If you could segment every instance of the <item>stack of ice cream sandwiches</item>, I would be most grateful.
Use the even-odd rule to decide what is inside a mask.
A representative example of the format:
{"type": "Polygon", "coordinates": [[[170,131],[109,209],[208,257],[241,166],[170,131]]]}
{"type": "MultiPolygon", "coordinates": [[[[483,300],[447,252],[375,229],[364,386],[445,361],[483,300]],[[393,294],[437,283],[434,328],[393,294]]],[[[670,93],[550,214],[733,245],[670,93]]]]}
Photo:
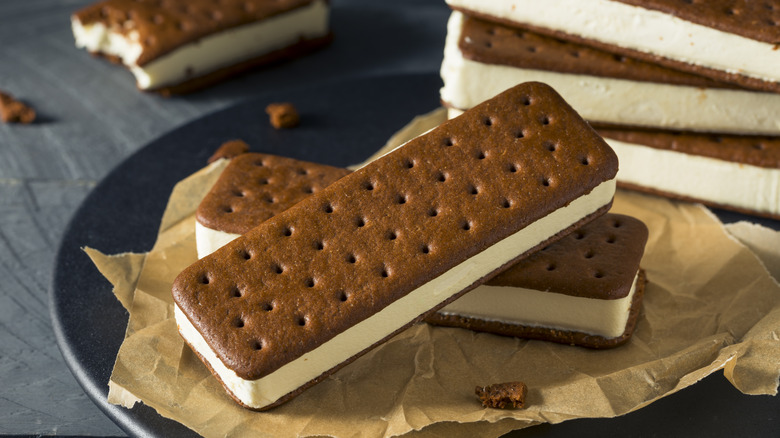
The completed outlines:
{"type": "Polygon", "coordinates": [[[531,80],[544,82],[552,86],[599,132],[618,154],[621,166],[617,183],[622,187],[772,218],[780,217],[780,3],[767,1],[631,0],[553,0],[542,2],[529,0],[446,0],[453,10],[449,21],[441,73],[444,83],[440,98],[454,115],[517,83],[531,80]]]}
{"type": "Polygon", "coordinates": [[[179,333],[240,405],[262,411],[287,401],[416,322],[596,348],[612,348],[628,341],[636,327],[646,281],[640,263],[649,231],[642,222],[628,216],[608,214],[616,187],[617,156],[596,132],[548,85],[526,82],[500,93],[354,172],[343,169],[266,154],[246,153],[233,157],[197,210],[196,236],[199,260],[181,273],[172,286],[179,333]]]}

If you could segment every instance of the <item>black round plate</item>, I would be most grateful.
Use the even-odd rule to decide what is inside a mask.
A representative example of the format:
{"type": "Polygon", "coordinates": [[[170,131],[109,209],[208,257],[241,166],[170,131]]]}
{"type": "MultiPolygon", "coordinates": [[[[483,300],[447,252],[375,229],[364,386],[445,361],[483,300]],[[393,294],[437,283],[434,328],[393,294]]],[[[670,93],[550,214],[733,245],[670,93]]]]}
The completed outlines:
{"type": "MultiPolygon", "coordinates": [[[[128,315],[111,292],[111,287],[80,248],[87,245],[108,254],[148,251],[153,245],[163,211],[172,188],[178,181],[205,166],[207,158],[224,141],[237,138],[246,140],[255,152],[265,152],[339,166],[344,166],[362,161],[381,146],[398,129],[417,115],[430,111],[439,105],[440,80],[435,74],[369,78],[313,84],[302,88],[275,91],[210,115],[180,127],[143,148],[112,171],[85,200],[67,227],[57,255],[50,296],[51,314],[58,343],[68,365],[90,398],[127,433],[134,436],[197,436],[181,424],[161,417],[153,409],[141,404],[129,410],[106,403],[108,383],[115,358],[124,336],[128,315]],[[295,129],[277,131],[270,127],[264,109],[267,104],[279,101],[293,101],[301,114],[301,125],[295,129]]],[[[721,376],[711,376],[696,385],[631,414],[615,419],[576,420],[553,426],[547,425],[514,432],[512,436],[611,436],[615,435],[650,436],[734,435],[749,436],[776,436],[780,397],[748,397],[738,392],[721,376]]],[[[756,218],[730,214],[730,220],[756,218]]],[[[777,222],[763,222],[777,229],[777,222]]]]}

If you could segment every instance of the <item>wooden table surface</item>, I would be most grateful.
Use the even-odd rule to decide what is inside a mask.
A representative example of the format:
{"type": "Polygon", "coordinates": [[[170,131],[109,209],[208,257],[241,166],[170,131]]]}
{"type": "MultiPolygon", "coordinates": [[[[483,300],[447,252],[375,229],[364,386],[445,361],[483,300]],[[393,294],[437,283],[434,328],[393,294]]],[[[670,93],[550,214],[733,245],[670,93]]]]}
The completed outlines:
{"type": "Polygon", "coordinates": [[[74,47],[69,15],[90,1],[70,0],[0,0],[0,89],[31,104],[38,111],[38,121],[31,125],[0,124],[0,321],[0,434],[125,436],[123,432],[102,413],[84,393],[63,361],[52,332],[47,296],[50,285],[56,248],[70,217],[91,189],[114,167],[150,141],[183,123],[268,90],[292,87],[300,83],[344,77],[412,72],[437,72],[441,62],[448,11],[443,0],[332,0],[332,26],[336,38],[329,48],[302,59],[265,69],[186,97],[166,99],[137,91],[131,74],[124,69],[93,57],[74,47]]]}

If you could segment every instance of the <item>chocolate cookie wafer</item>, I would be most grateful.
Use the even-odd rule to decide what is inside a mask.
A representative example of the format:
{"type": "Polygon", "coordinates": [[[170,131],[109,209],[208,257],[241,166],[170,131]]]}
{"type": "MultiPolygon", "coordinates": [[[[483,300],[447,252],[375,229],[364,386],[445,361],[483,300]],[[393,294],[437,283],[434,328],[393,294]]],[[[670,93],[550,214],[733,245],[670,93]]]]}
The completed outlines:
{"type": "Polygon", "coordinates": [[[453,119],[319,191],[185,269],[172,285],[176,319],[182,336],[240,404],[253,409],[267,409],[290,399],[372,348],[491,277],[526,254],[547,245],[609,209],[614,192],[617,158],[608,146],[551,88],[538,82],[519,85],[453,119]]]}
{"type": "Polygon", "coordinates": [[[614,214],[607,214],[589,223],[566,237],[523,260],[427,318],[426,322],[437,325],[457,327],[503,335],[550,341],[593,348],[610,348],[626,343],[633,333],[641,306],[645,282],[644,274],[640,270],[640,263],[649,232],[642,222],[629,216],[614,214]]]}
{"type": "Polygon", "coordinates": [[[533,80],[546,83],[554,88],[590,123],[652,128],[745,134],[780,135],[780,94],[745,89],[726,83],[600,50],[587,46],[538,34],[527,30],[479,19],[454,11],[449,20],[441,73],[444,85],[441,91],[441,99],[448,107],[464,110],[518,83],[533,80]]]}
{"type": "Polygon", "coordinates": [[[780,92],[780,52],[776,49],[780,38],[780,7],[772,2],[745,0],[715,0],[703,2],[671,0],[550,0],[543,2],[528,0],[500,0],[487,2],[478,0],[446,0],[452,8],[490,20],[523,27],[537,32],[599,48],[611,52],[664,65],[676,69],[758,90],[780,92]]]}
{"type": "Polygon", "coordinates": [[[615,129],[600,128],[597,130],[614,149],[620,158],[621,170],[617,177],[619,186],[631,189],[750,214],[780,219],[780,137],[713,135],[665,131],[615,129]]]}
{"type": "Polygon", "coordinates": [[[156,91],[163,94],[184,93],[198,89],[254,67],[297,56],[328,43],[331,39],[328,23],[329,5],[328,0],[225,0],[218,2],[207,0],[141,2],[130,0],[106,0],[89,6],[75,13],[71,18],[76,46],[123,64],[135,75],[139,89],[156,91]]]}
{"type": "Polygon", "coordinates": [[[202,258],[263,222],[350,173],[345,169],[268,154],[254,153],[246,153],[233,158],[214,185],[201,202],[196,212],[196,239],[198,256],[202,258]]]}

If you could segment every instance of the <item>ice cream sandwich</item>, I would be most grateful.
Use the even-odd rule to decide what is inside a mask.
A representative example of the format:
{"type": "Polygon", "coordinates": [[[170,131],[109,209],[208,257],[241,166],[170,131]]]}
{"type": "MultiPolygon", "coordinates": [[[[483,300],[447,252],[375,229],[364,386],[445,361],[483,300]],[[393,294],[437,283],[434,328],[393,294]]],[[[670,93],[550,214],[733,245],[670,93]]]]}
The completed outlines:
{"type": "MultiPolygon", "coordinates": [[[[632,334],[641,303],[645,283],[639,273],[639,264],[648,232],[642,222],[629,216],[607,213],[541,251],[528,257],[498,276],[452,303],[427,320],[433,324],[462,327],[499,334],[538,339],[596,348],[610,348],[626,342],[632,334]]],[[[251,173],[256,167],[230,163],[200,206],[197,215],[197,234],[199,257],[204,257],[218,248],[219,241],[226,243],[249,231],[273,212],[264,200],[267,195],[277,200],[274,205],[281,211],[300,201],[311,185],[304,180],[301,184],[286,184],[281,181],[273,185],[262,185],[264,194],[242,196],[239,216],[226,212],[237,194],[247,190],[247,183],[258,179],[251,173]],[[205,227],[202,223],[209,223],[213,228],[205,227]]],[[[274,163],[268,155],[264,167],[274,172],[274,163]]],[[[319,186],[320,176],[311,172],[313,183],[319,186]]],[[[317,166],[311,163],[299,162],[291,167],[317,166]]],[[[244,162],[258,158],[243,157],[244,162]]]]}
{"type": "Polygon", "coordinates": [[[542,340],[594,348],[611,348],[627,342],[633,333],[638,317],[644,292],[645,279],[640,263],[648,236],[647,227],[639,220],[628,216],[610,213],[594,220],[566,237],[521,261],[426,319],[428,323],[510,336],[542,340]]]}
{"type": "Polygon", "coordinates": [[[454,300],[523,257],[555,241],[608,210],[614,194],[617,157],[606,144],[552,88],[540,83],[525,83],[512,88],[436,128],[315,193],[185,269],[173,283],[174,311],[181,335],[237,401],[248,408],[263,410],[283,403],[401,331],[454,300]]]}
{"type": "Polygon", "coordinates": [[[746,89],[727,83],[615,54],[583,45],[546,36],[523,29],[475,18],[456,11],[450,16],[441,71],[444,86],[440,97],[447,107],[459,110],[467,109],[518,83],[532,80],[546,83],[554,88],[590,123],[650,128],[761,135],[780,135],[780,94],[746,89]]]}
{"type": "Polygon", "coordinates": [[[621,166],[618,176],[618,185],[626,188],[745,213],[780,219],[780,137],[709,135],[679,132],[598,128],[599,132],[618,154],[621,166]]]}
{"type": "Polygon", "coordinates": [[[550,0],[543,2],[531,0],[446,0],[452,8],[494,21],[522,27],[530,30],[673,68],[758,90],[780,92],[780,51],[776,49],[780,38],[780,6],[774,2],[743,0],[729,1],[629,0],[550,0]]]}
{"type": "Polygon", "coordinates": [[[129,0],[106,0],[86,7],[73,14],[71,20],[76,46],[123,64],[134,74],[139,89],[156,91],[163,94],[177,94],[193,91],[254,67],[297,56],[323,46],[331,40],[329,25],[329,4],[327,0],[225,0],[218,2],[206,0],[141,2],[129,0]]]}

